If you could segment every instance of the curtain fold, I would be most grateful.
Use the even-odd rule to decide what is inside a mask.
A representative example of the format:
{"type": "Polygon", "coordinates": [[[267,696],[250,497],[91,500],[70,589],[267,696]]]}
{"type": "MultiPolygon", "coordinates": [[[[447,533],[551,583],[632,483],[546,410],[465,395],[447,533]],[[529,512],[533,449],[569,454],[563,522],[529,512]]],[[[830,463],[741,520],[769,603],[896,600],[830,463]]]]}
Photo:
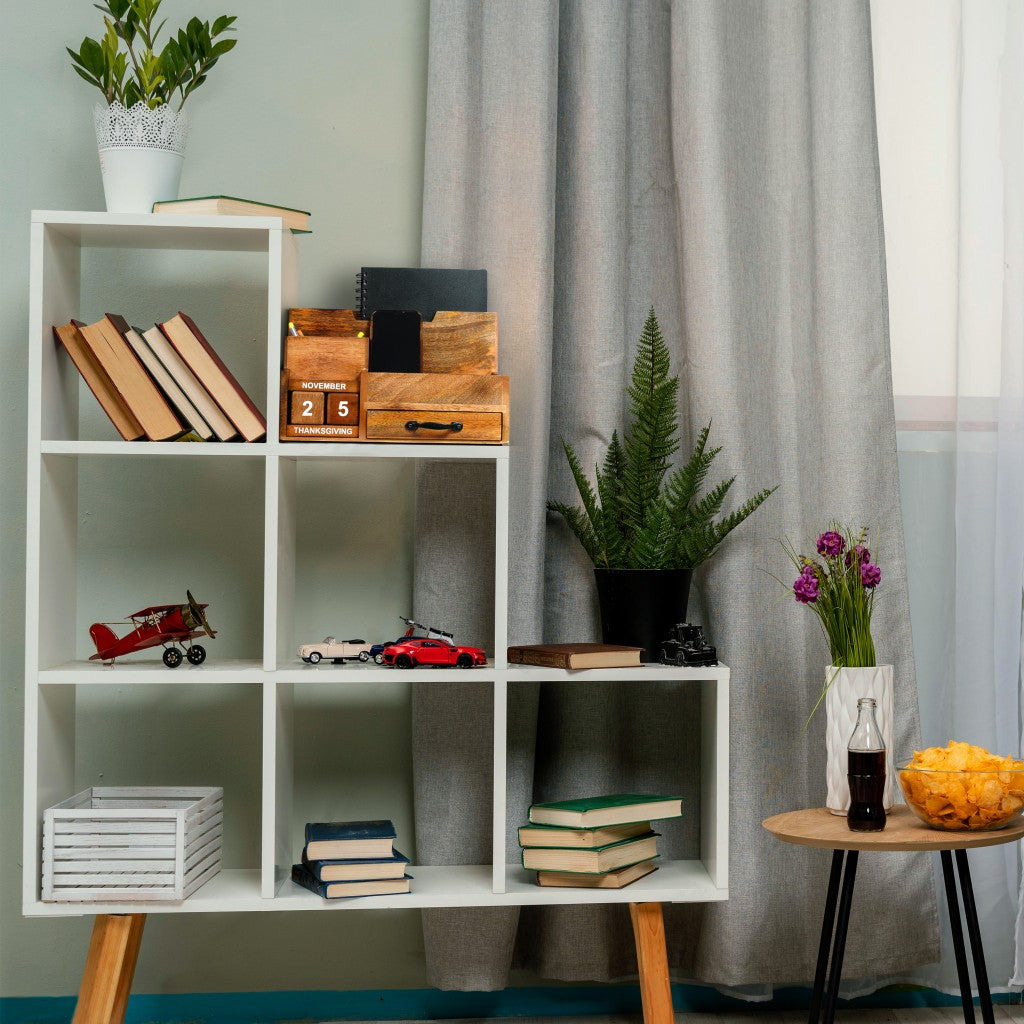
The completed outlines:
{"type": "MultiPolygon", "coordinates": [[[[809,982],[814,969],[829,856],[779,844],[760,825],[773,812],[824,803],[824,716],[802,726],[822,687],[827,652],[812,615],[797,607],[773,577],[790,572],[778,539],[806,547],[830,517],[873,527],[873,548],[887,576],[874,627],[879,656],[897,667],[897,749],[912,749],[919,735],[896,462],[867,0],[834,4],[547,0],[508,5],[457,0],[433,0],[431,14],[422,264],[485,267],[500,327],[499,362],[512,390],[510,643],[599,638],[592,570],[576,542],[544,516],[547,497],[575,500],[560,438],[572,440],[585,466],[595,464],[622,419],[625,389],[644,316],[654,306],[679,374],[684,449],[709,420],[718,455],[715,480],[736,474],[737,500],[778,482],[780,489],[695,575],[690,618],[702,622],[732,671],[729,902],[665,907],[673,977],[735,987],[809,982]]],[[[515,830],[532,801],[603,790],[683,792],[687,808],[696,806],[699,711],[685,686],[638,682],[613,686],[573,683],[509,688],[509,860],[518,860],[515,830]]],[[[634,977],[637,965],[624,906],[423,912],[429,979],[440,988],[501,989],[515,966],[569,982],[634,977]]],[[[490,703],[469,682],[456,688],[415,685],[413,700],[418,859],[425,864],[486,859],[490,827],[490,703]]],[[[415,615],[447,623],[466,640],[489,635],[488,608],[460,602],[460,572],[486,590],[493,559],[483,531],[465,530],[464,500],[480,487],[455,466],[419,483],[415,615]]],[[[938,957],[933,881],[928,858],[885,854],[860,873],[844,974],[862,979],[901,971],[938,957]],[[900,923],[880,934],[872,906],[900,923]]],[[[658,823],[664,856],[697,856],[699,815],[658,823]]]]}

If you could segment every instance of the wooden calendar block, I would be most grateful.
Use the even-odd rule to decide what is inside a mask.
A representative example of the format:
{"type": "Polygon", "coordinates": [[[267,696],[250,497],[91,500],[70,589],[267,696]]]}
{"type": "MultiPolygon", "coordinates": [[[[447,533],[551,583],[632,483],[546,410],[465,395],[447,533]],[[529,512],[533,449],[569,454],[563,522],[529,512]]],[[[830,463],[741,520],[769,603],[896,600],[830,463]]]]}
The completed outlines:
{"type": "Polygon", "coordinates": [[[326,416],[326,423],[339,425],[343,424],[354,425],[359,424],[359,393],[335,392],[325,394],[326,416]]]}
{"type": "Polygon", "coordinates": [[[325,413],[325,397],[323,392],[305,391],[292,391],[290,399],[290,412],[289,423],[294,424],[323,424],[325,413]]]}

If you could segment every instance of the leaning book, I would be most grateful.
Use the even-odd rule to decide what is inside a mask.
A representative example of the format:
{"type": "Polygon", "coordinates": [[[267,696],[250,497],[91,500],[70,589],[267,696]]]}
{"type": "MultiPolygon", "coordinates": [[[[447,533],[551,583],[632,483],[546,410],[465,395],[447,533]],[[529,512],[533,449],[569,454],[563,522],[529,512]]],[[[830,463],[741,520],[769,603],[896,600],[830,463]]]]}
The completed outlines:
{"type": "Polygon", "coordinates": [[[362,896],[399,894],[410,892],[411,875],[396,879],[378,879],[332,882],[321,882],[301,864],[295,864],[292,868],[291,877],[293,882],[327,899],[362,896]]]}
{"type": "Polygon", "coordinates": [[[682,798],[678,796],[668,796],[647,794],[613,794],[603,796],[533,804],[529,810],[529,823],[573,827],[594,827],[662,818],[677,817],[682,814],[682,798]]]}

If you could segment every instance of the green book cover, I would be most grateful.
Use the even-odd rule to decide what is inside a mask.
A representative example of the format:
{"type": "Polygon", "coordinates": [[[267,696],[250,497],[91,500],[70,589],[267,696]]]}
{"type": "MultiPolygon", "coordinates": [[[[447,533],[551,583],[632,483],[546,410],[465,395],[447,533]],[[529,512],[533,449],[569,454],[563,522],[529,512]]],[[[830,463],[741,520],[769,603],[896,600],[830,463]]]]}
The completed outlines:
{"type": "Polygon", "coordinates": [[[593,826],[625,823],[653,818],[676,817],[681,815],[682,798],[678,796],[630,793],[626,794],[613,794],[534,804],[529,808],[529,821],[534,824],[559,825],[568,827],[593,826]]]}

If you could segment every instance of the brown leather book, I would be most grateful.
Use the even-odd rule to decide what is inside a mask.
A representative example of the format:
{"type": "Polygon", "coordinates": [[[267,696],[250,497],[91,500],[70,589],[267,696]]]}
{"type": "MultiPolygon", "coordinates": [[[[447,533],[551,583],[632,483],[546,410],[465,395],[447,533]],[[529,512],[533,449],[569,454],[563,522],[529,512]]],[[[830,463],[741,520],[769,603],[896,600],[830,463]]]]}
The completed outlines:
{"type": "Polygon", "coordinates": [[[113,385],[109,377],[97,360],[80,331],[81,322],[73,320],[65,325],[53,326],[54,336],[63,346],[74,363],[86,384],[92,392],[122,438],[129,441],[142,439],[146,436],[143,428],[113,385]]]}
{"type": "Polygon", "coordinates": [[[510,646],[507,653],[509,663],[568,669],[608,667],[637,667],[641,665],[640,656],[642,648],[598,643],[550,643],[546,644],[510,646]]]}
{"type": "Polygon", "coordinates": [[[188,430],[122,335],[130,327],[122,316],[107,314],[94,324],[80,324],[80,332],[97,361],[109,378],[113,387],[138,421],[148,439],[155,441],[170,441],[182,436],[188,430]]]}
{"type": "Polygon", "coordinates": [[[237,429],[244,440],[249,442],[261,440],[267,435],[265,418],[191,319],[180,310],[177,315],[158,325],[171,344],[237,429]]]}

